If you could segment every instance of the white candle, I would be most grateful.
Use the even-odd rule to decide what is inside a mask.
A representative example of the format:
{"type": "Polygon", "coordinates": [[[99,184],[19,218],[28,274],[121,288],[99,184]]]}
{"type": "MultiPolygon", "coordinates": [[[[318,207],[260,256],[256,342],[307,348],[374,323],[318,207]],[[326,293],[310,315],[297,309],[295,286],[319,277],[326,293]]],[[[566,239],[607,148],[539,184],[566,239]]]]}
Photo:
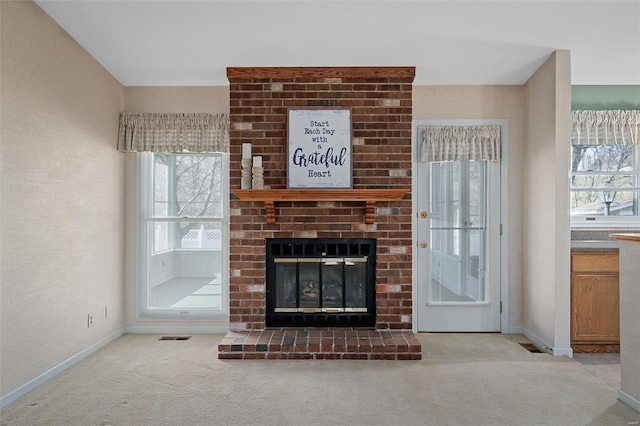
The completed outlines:
{"type": "Polygon", "coordinates": [[[260,156],[254,156],[253,159],[253,167],[262,167],[262,157],[260,156]]]}
{"type": "Polygon", "coordinates": [[[242,146],[242,159],[251,159],[251,143],[243,143],[242,146]]]}

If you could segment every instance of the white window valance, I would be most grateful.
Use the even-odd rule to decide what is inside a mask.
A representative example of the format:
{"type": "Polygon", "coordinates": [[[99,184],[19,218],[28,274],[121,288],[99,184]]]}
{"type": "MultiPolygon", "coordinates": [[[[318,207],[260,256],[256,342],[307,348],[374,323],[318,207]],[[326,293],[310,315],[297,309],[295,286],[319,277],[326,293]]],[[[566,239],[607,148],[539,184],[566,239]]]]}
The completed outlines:
{"type": "Polygon", "coordinates": [[[639,140],[640,132],[640,110],[574,110],[572,113],[572,145],[636,145],[640,144],[639,140]]]}
{"type": "Polygon", "coordinates": [[[477,126],[430,126],[423,128],[423,140],[421,150],[421,162],[454,161],[499,161],[501,156],[500,125],[479,125],[477,126]]]}
{"type": "Polygon", "coordinates": [[[119,151],[126,152],[222,152],[227,153],[229,149],[229,118],[227,114],[192,113],[122,113],[120,117],[119,135],[117,147],[119,151]]]}

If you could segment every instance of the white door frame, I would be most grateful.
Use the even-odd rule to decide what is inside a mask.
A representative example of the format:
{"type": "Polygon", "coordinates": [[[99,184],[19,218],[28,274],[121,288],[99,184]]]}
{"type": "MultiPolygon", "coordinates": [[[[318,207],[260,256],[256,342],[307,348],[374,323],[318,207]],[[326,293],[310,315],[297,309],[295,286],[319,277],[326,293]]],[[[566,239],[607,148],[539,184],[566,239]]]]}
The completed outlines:
{"type": "Polygon", "coordinates": [[[417,254],[419,241],[417,235],[418,220],[417,191],[417,169],[420,158],[421,137],[418,131],[418,127],[429,126],[492,125],[499,125],[501,129],[501,150],[502,154],[500,164],[500,195],[501,199],[500,214],[501,233],[500,238],[500,288],[501,296],[500,333],[509,333],[509,301],[508,285],[509,281],[508,254],[508,231],[509,227],[508,202],[508,119],[413,119],[412,124],[412,164],[413,168],[412,177],[412,237],[414,250],[412,270],[413,282],[412,289],[413,309],[412,328],[413,332],[418,332],[418,321],[419,309],[417,271],[417,254]]]}

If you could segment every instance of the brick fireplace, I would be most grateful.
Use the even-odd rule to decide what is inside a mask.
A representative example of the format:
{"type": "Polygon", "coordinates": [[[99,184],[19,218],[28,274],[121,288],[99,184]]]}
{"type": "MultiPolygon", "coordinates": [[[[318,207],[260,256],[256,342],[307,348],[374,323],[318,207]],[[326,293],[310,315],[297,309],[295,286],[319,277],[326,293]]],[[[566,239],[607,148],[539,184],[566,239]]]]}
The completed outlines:
{"type": "MultiPolygon", "coordinates": [[[[269,346],[274,334],[283,336],[321,334],[323,330],[265,330],[266,290],[266,240],[276,238],[333,239],[376,239],[375,292],[375,325],[367,332],[370,341],[389,342],[388,348],[377,349],[383,354],[392,346],[401,347],[419,357],[419,344],[412,333],[412,247],[411,154],[412,84],[415,72],[414,67],[312,67],[290,68],[267,67],[263,68],[228,68],[227,74],[230,84],[231,153],[230,158],[230,286],[229,290],[230,332],[220,346],[220,358],[241,358],[232,354],[250,339],[255,353],[258,336],[268,331],[270,339],[258,349],[273,349],[276,345],[269,346]],[[233,191],[241,188],[242,143],[251,143],[253,155],[261,155],[264,172],[264,187],[268,190],[287,190],[287,114],[289,108],[350,108],[352,124],[352,190],[405,189],[396,201],[364,201],[356,197],[299,198],[287,196],[268,202],[257,198],[241,199],[233,191]]],[[[363,330],[337,331],[338,338],[349,334],[362,336],[363,330]]],[[[325,334],[335,336],[335,330],[324,330],[325,334]]],[[[351,193],[348,188],[337,192],[351,193]]],[[[258,353],[257,358],[266,357],[258,353]]]]}

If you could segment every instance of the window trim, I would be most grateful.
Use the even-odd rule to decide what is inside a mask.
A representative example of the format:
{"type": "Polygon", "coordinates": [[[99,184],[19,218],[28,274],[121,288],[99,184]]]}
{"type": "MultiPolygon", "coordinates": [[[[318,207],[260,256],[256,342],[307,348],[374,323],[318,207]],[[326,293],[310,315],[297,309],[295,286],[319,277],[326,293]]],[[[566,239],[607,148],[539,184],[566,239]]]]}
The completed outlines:
{"type": "Polygon", "coordinates": [[[136,320],[208,320],[212,319],[223,320],[228,320],[229,290],[229,245],[228,241],[229,227],[229,155],[225,153],[202,153],[220,155],[222,159],[222,186],[223,190],[222,199],[222,218],[181,218],[175,217],[159,218],[151,216],[153,205],[153,191],[152,187],[153,179],[153,152],[144,152],[136,155],[136,286],[136,320]],[[171,222],[189,221],[194,222],[221,222],[222,238],[220,250],[213,249],[221,254],[222,271],[222,306],[220,310],[213,310],[205,308],[198,308],[186,310],[162,309],[148,307],[149,260],[151,256],[174,251],[186,252],[191,251],[205,251],[201,249],[170,249],[153,254],[153,243],[152,236],[149,230],[149,224],[158,221],[171,222]]]}

